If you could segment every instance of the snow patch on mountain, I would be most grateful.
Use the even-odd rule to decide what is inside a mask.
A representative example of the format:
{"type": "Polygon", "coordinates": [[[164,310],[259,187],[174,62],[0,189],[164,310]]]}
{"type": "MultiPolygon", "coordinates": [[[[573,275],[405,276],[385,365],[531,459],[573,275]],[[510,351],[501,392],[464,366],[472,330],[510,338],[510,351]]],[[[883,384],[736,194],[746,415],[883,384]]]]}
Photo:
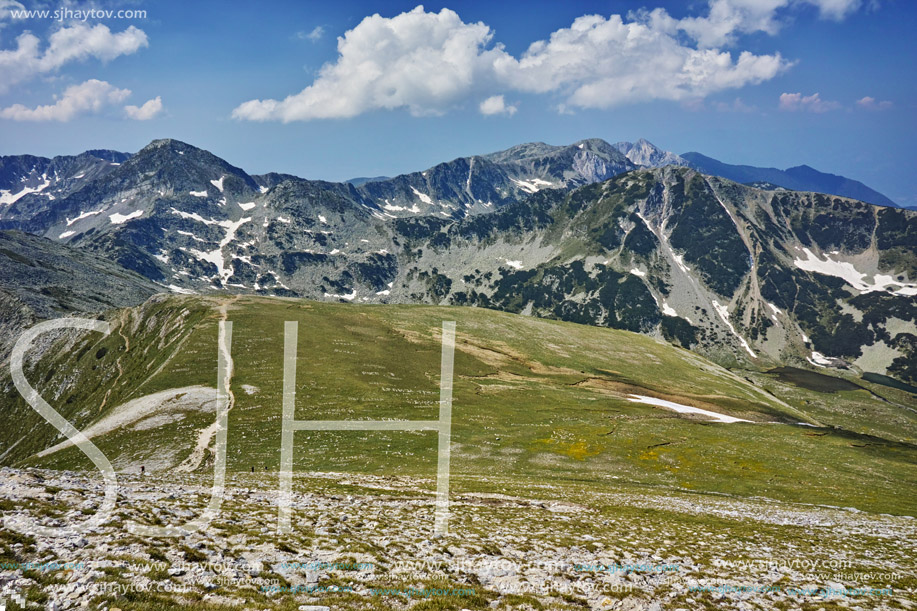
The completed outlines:
{"type": "Polygon", "coordinates": [[[513,179],[510,179],[523,190],[529,193],[535,193],[544,188],[553,187],[553,183],[541,179],[535,178],[529,181],[513,179]]]}
{"type": "Polygon", "coordinates": [[[68,218],[66,219],[66,223],[68,227],[77,222],[83,219],[95,215],[100,214],[104,211],[100,210],[95,210],[97,211],[82,212],[77,217],[72,219],[68,218]]]}
{"type": "Polygon", "coordinates": [[[753,352],[748,343],[735,329],[733,325],[729,320],[729,313],[727,307],[718,303],[719,302],[713,299],[712,304],[715,310],[734,336],[738,339],[745,350],[749,353],[752,358],[757,358],[756,354],[753,352]]]}
{"type": "Polygon", "coordinates": [[[383,209],[394,212],[406,211],[414,213],[420,213],[421,211],[415,202],[411,208],[390,204],[386,198],[383,209]]]}
{"type": "Polygon", "coordinates": [[[662,244],[671,256],[673,260],[678,267],[693,283],[694,279],[690,273],[692,269],[684,263],[683,256],[675,253],[669,242],[668,237],[665,233],[664,228],[656,231],[645,216],[640,211],[635,213],[643,222],[647,229],[656,235],[662,244]]]}
{"type": "Polygon", "coordinates": [[[172,206],[171,211],[172,213],[181,217],[181,218],[194,220],[201,223],[208,225],[219,225],[226,221],[220,221],[212,219],[205,219],[196,213],[189,213],[178,210],[172,206]]]}
{"type": "Polygon", "coordinates": [[[805,271],[841,278],[857,291],[863,293],[878,291],[892,292],[893,294],[909,296],[917,294],[917,284],[906,283],[898,281],[892,276],[876,273],[870,283],[867,279],[868,274],[858,271],[852,263],[833,260],[826,255],[826,260],[822,260],[808,248],[801,249],[807,258],[795,258],[793,262],[796,267],[805,271]],[[891,287],[899,287],[893,291],[891,287]]]}
{"type": "Polygon", "coordinates": [[[747,422],[753,422],[748,420],[736,418],[731,416],[694,407],[684,405],[669,401],[641,395],[630,395],[628,401],[647,404],[659,407],[664,407],[680,413],[688,413],[704,415],[718,422],[726,423],[747,422]]]}
{"type": "Polygon", "coordinates": [[[423,203],[428,204],[432,204],[433,202],[429,195],[422,193],[412,186],[411,188],[413,192],[423,203]]]}
{"type": "Polygon", "coordinates": [[[143,215],[143,210],[137,210],[125,215],[114,213],[109,215],[110,221],[113,224],[121,224],[125,222],[134,218],[137,218],[143,215]]]}
{"type": "Polygon", "coordinates": [[[0,190],[0,204],[12,204],[24,196],[33,193],[38,193],[50,186],[51,182],[46,176],[43,176],[46,182],[36,187],[25,187],[16,193],[13,193],[9,190],[0,190]]]}
{"type": "Polygon", "coordinates": [[[216,249],[206,252],[194,249],[189,249],[185,252],[188,252],[200,260],[206,261],[215,265],[217,269],[217,274],[224,283],[232,276],[233,270],[231,266],[227,266],[223,253],[223,248],[235,239],[235,235],[238,229],[244,224],[251,221],[252,217],[245,217],[237,221],[221,221],[216,224],[226,229],[226,233],[216,249]]]}
{"type": "Polygon", "coordinates": [[[690,268],[685,264],[683,259],[683,255],[674,254],[673,250],[673,257],[676,263],[681,270],[686,274],[690,274],[690,268]]]}
{"type": "Polygon", "coordinates": [[[209,241],[201,238],[190,232],[182,230],[178,230],[177,233],[185,236],[189,237],[198,242],[204,243],[208,243],[209,241]]]}
{"type": "Polygon", "coordinates": [[[178,294],[193,295],[197,293],[192,290],[180,287],[173,284],[171,284],[166,287],[172,292],[178,294]]]}
{"type": "Polygon", "coordinates": [[[357,294],[356,289],[353,289],[351,293],[344,295],[324,293],[324,297],[329,298],[342,299],[350,301],[356,298],[357,294]]]}
{"type": "Polygon", "coordinates": [[[767,306],[772,310],[771,318],[775,321],[773,322],[779,323],[777,316],[778,314],[782,314],[782,311],[778,307],[771,303],[765,302],[767,306]]]}
{"type": "Polygon", "coordinates": [[[814,365],[818,367],[825,367],[831,365],[832,361],[817,351],[813,351],[810,357],[805,358],[809,363],[814,365]]]}

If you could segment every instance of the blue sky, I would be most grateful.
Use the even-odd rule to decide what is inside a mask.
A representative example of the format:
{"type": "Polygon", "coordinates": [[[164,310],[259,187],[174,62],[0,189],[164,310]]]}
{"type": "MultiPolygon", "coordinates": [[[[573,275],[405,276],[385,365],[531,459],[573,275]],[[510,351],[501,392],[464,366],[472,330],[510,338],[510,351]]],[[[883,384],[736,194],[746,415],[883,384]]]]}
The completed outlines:
{"type": "Polygon", "coordinates": [[[260,2],[235,6],[225,2],[0,2],[0,154],[70,154],[93,148],[136,151],[154,138],[172,137],[203,147],[252,173],[277,171],[330,180],[408,172],[463,155],[489,152],[532,140],[564,145],[589,136],[612,141],[644,138],[673,152],[699,151],[726,162],[785,167],[801,164],[859,179],[904,205],[917,205],[915,122],[917,7],[911,2],[887,0],[703,0],[692,2],[425,2],[421,10],[415,2],[260,2]],[[146,11],[144,18],[41,19],[13,16],[18,9],[146,11]]]}

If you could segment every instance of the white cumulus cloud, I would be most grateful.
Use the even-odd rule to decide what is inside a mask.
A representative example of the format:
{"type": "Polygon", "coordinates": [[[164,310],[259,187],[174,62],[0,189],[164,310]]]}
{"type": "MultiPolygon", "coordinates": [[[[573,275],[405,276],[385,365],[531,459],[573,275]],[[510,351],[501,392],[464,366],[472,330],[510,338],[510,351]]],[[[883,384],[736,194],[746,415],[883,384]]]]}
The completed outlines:
{"type": "Polygon", "coordinates": [[[497,115],[501,114],[512,115],[519,109],[514,105],[506,105],[503,95],[496,95],[488,98],[481,102],[479,106],[480,112],[485,115],[497,115]]]}
{"type": "Polygon", "coordinates": [[[650,12],[643,10],[633,13],[632,17],[652,24],[653,28],[672,34],[679,30],[697,41],[700,46],[709,48],[735,44],[738,35],[762,32],[772,35],[776,34],[783,24],[782,14],[795,5],[810,5],[817,8],[820,16],[826,19],[841,20],[860,7],[862,0],[708,0],[708,15],[675,20],[663,9],[656,9],[650,12]]]}
{"type": "Polygon", "coordinates": [[[117,88],[106,82],[94,79],[90,79],[80,84],[68,87],[54,104],[38,106],[34,108],[29,108],[21,104],[17,104],[0,109],[0,118],[18,121],[55,121],[66,122],[82,114],[98,112],[104,108],[124,101],[131,94],[130,90],[117,88]]]}
{"type": "Polygon", "coordinates": [[[157,116],[163,110],[163,106],[160,95],[149,100],[139,107],[134,105],[128,105],[124,107],[125,112],[129,118],[142,121],[149,120],[157,116]]]}
{"type": "Polygon", "coordinates": [[[465,97],[481,78],[486,78],[495,56],[502,54],[502,50],[484,48],[491,38],[490,28],[482,23],[465,24],[455,12],[445,8],[438,13],[428,13],[419,7],[392,18],[383,18],[378,14],[368,17],[338,40],[339,59],[322,67],[316,80],[301,92],[281,100],[251,100],[235,108],[233,116],[240,119],[285,121],[352,117],[370,110],[406,108],[414,115],[440,114],[465,97]]]}
{"type": "Polygon", "coordinates": [[[71,62],[82,61],[92,58],[106,62],[122,55],[131,54],[148,45],[147,35],[141,30],[132,25],[120,33],[113,33],[104,23],[91,26],[82,23],[61,28],[52,33],[46,46],[42,50],[42,41],[30,32],[25,32],[17,37],[15,48],[0,51],[0,92],[6,91],[13,85],[54,71],[71,62]]]}
{"type": "Polygon", "coordinates": [[[241,104],[232,112],[236,119],[289,121],[353,117],[368,111],[405,109],[414,115],[441,114],[472,99],[485,99],[478,107],[483,114],[513,113],[499,95],[508,91],[552,95],[562,113],[578,108],[604,108],[650,100],[669,100],[693,104],[716,92],[748,86],[768,80],[793,65],[779,54],[761,54],[723,49],[735,43],[739,35],[756,32],[777,33],[783,13],[803,3],[817,8],[822,18],[841,19],[860,6],[860,0],[709,0],[705,16],[674,19],[665,9],[641,10],[626,15],[585,15],[533,44],[517,58],[494,40],[490,27],[483,23],[465,23],[455,11],[426,12],[422,6],[393,17],[369,16],[338,39],[338,57],[322,67],[314,81],[301,91],[282,99],[252,99],[241,104]]]}
{"type": "Polygon", "coordinates": [[[866,110],[871,110],[875,111],[892,109],[893,105],[892,101],[879,101],[870,96],[866,96],[856,101],[856,105],[860,108],[866,110]]]}
{"type": "Polygon", "coordinates": [[[565,107],[608,108],[623,104],[658,99],[679,101],[700,98],[720,90],[736,88],[770,79],[789,65],[780,55],[757,55],[743,51],[735,60],[730,52],[686,46],[675,37],[645,22],[634,21],[626,22],[617,14],[607,18],[595,15],[577,18],[570,27],[553,32],[549,40],[534,42],[518,60],[506,55],[497,63],[496,70],[503,80],[518,90],[537,93],[559,91],[566,95],[565,107]]]}
{"type": "Polygon", "coordinates": [[[822,100],[818,92],[808,96],[804,96],[800,93],[782,93],[779,99],[779,109],[783,111],[796,112],[802,111],[807,112],[822,113],[838,109],[842,106],[837,101],[822,100]]]}

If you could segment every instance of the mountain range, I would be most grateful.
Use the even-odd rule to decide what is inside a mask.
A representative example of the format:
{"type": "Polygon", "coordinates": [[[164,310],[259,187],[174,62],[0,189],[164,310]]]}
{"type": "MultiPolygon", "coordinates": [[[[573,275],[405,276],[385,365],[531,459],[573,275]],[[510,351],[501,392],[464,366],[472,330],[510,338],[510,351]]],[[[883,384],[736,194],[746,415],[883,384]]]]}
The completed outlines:
{"type": "Polygon", "coordinates": [[[731,165],[695,152],[682,154],[687,165],[707,174],[718,176],[742,183],[767,183],[772,188],[825,193],[839,195],[882,206],[898,206],[891,199],[858,181],[842,176],[821,172],[806,165],[797,166],[783,170],[742,165],[731,165]]]}
{"type": "MultiPolygon", "coordinates": [[[[645,142],[609,144],[595,138],[560,147],[533,142],[492,154],[461,158],[410,174],[342,183],[308,180],[284,174],[251,175],[202,149],[169,139],[155,141],[134,155],[93,151],[72,158],[5,157],[0,164],[0,229],[19,230],[45,240],[6,233],[7,251],[23,257],[22,248],[65,249],[119,265],[118,276],[145,288],[135,291],[138,302],[150,295],[150,285],[177,293],[229,292],[367,303],[419,303],[475,306],[639,332],[698,352],[722,364],[762,367],[783,364],[846,368],[917,381],[917,213],[838,196],[783,188],[781,174],[741,175],[767,188],[744,185],[691,167],[710,162],[693,154],[674,155],[645,142]]],[[[826,177],[796,169],[786,171],[787,176],[826,177]]],[[[862,184],[845,179],[834,183],[846,189],[862,184]]],[[[26,264],[3,252],[19,270],[26,264]]]]}

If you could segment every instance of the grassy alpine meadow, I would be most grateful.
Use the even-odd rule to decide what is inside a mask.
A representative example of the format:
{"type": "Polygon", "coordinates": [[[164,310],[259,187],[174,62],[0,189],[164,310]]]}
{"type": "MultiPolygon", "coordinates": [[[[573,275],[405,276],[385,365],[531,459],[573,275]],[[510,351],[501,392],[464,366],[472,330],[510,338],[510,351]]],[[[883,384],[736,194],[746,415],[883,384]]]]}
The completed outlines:
{"type": "MultiPolygon", "coordinates": [[[[233,406],[229,413],[228,470],[277,473],[281,451],[284,321],[298,321],[296,420],[434,420],[438,418],[441,321],[454,319],[457,328],[452,421],[452,474],[479,492],[500,492],[475,483],[478,476],[501,472],[522,480],[592,483],[599,488],[627,483],[854,507],[868,511],[914,514],[917,498],[895,492],[917,485],[914,439],[917,419],[905,392],[862,382],[867,387],[818,394],[761,372],[728,371],[693,354],[636,334],[512,315],[480,309],[419,306],[365,306],[243,297],[226,303],[226,318],[232,322],[233,406]],[[751,421],[724,423],[628,400],[636,395],[656,397],[751,421]]],[[[146,321],[131,321],[142,312],[135,310],[112,323],[120,326],[105,339],[85,334],[90,347],[80,360],[54,363],[60,375],[72,376],[74,369],[91,379],[123,370],[124,374],[108,388],[98,383],[85,400],[89,406],[106,397],[109,410],[134,399],[174,389],[216,386],[218,302],[174,297],[155,306],[146,321]],[[152,319],[166,323],[169,315],[191,321],[189,327],[143,334],[152,319]],[[101,360],[92,356],[108,348],[101,360]]],[[[426,431],[296,431],[294,445],[294,470],[435,476],[437,434],[426,431]]],[[[192,453],[200,432],[213,422],[215,402],[151,422],[118,428],[95,440],[107,457],[126,468],[162,470],[178,466],[192,453]]],[[[61,469],[92,467],[79,451],[72,447],[41,458],[23,455],[23,464],[61,469]]],[[[212,467],[212,454],[208,451],[197,469],[212,467]]],[[[84,408],[87,423],[104,414],[84,408]]]]}

